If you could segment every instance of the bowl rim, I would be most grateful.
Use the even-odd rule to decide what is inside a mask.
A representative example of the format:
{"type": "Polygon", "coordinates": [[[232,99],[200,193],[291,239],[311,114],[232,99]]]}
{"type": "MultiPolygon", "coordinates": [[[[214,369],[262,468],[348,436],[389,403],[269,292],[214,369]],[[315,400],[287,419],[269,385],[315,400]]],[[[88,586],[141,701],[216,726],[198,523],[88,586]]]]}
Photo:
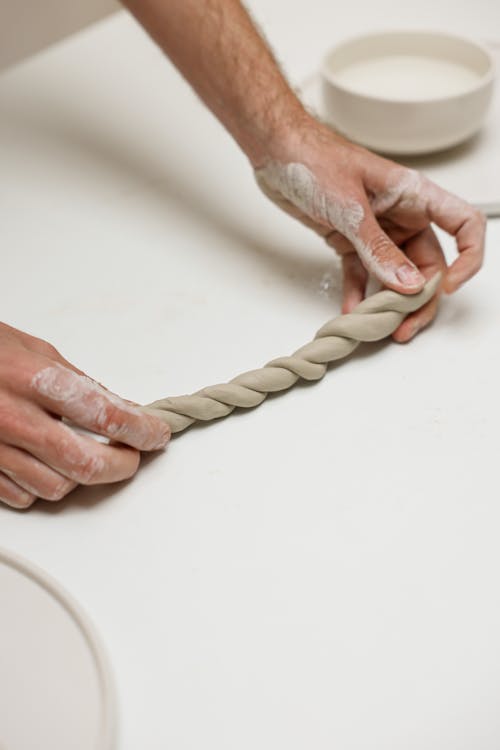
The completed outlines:
{"type": "Polygon", "coordinates": [[[486,42],[482,42],[470,37],[445,31],[422,28],[415,29],[411,28],[385,29],[350,36],[340,40],[323,55],[319,72],[323,81],[330,86],[350,95],[350,96],[372,102],[396,105],[434,105],[440,103],[453,102],[473,93],[479,92],[492,84],[496,77],[496,61],[486,42]],[[333,53],[342,48],[356,42],[390,36],[401,36],[410,34],[423,37],[428,36],[445,38],[466,43],[471,47],[482,52],[488,60],[488,70],[479,78],[478,82],[471,85],[458,93],[426,99],[404,98],[398,98],[360,93],[334,80],[332,73],[328,69],[328,63],[333,53]]]}

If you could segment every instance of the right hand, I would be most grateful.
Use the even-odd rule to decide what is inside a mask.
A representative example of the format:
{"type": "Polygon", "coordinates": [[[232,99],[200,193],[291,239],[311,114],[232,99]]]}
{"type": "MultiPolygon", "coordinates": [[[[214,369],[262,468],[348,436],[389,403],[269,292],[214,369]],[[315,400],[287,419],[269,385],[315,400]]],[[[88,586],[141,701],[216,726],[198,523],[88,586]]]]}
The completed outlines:
{"type": "MultiPolygon", "coordinates": [[[[423,175],[390,161],[346,140],[312,117],[299,119],[296,128],[272,147],[267,160],[257,165],[256,176],[262,191],[282,209],[322,236],[343,258],[343,313],[350,313],[365,296],[370,273],[384,286],[403,294],[412,294],[421,291],[425,283],[438,272],[442,272],[444,292],[451,294],[480,270],[484,256],[486,219],[480,211],[432,182],[423,175]],[[458,255],[449,267],[432,223],[455,238],[458,255]]],[[[421,308],[407,316],[392,335],[397,342],[407,342],[434,319],[438,308],[439,292],[421,308]]]]}
{"type": "Polygon", "coordinates": [[[60,500],[76,486],[115,482],[129,478],[138,470],[141,452],[164,448],[170,437],[170,426],[155,417],[141,412],[139,408],[108,391],[65,360],[54,347],[42,340],[0,323],[0,501],[16,508],[28,508],[38,497],[47,500],[60,500]],[[82,427],[111,439],[113,443],[109,445],[77,433],[62,421],[62,416],[82,427]]]}

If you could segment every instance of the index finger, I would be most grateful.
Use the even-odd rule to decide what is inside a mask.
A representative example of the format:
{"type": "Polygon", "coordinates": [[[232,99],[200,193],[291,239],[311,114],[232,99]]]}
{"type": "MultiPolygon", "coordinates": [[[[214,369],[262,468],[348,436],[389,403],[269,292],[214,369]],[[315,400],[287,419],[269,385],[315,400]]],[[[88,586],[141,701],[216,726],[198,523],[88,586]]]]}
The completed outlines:
{"type": "Polygon", "coordinates": [[[37,403],[50,412],[69,419],[76,424],[94,432],[143,451],[155,450],[165,446],[170,436],[170,427],[156,417],[142,412],[136,407],[108,391],[89,378],[57,364],[40,369],[32,378],[29,385],[31,396],[35,395],[37,403]]]}
{"type": "Polygon", "coordinates": [[[446,292],[452,293],[480,270],[484,259],[484,254],[486,227],[486,218],[482,212],[457,196],[444,190],[429,180],[425,180],[424,193],[428,215],[430,220],[449,234],[455,237],[457,248],[459,255],[449,268],[446,274],[443,285],[446,292]]]}

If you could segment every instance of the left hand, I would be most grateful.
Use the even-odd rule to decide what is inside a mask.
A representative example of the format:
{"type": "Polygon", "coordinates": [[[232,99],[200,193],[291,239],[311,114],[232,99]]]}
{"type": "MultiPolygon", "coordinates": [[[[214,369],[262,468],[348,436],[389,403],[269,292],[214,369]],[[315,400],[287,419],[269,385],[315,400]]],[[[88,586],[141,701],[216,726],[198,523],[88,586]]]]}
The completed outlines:
{"type": "MultiPolygon", "coordinates": [[[[318,232],[342,256],[343,274],[343,312],[350,312],[364,297],[370,272],[385,286],[405,294],[420,292],[426,280],[439,271],[443,272],[442,290],[450,294],[478,272],[483,262],[486,221],[482,213],[456,196],[447,192],[419,173],[376,155],[340,137],[327,127],[308,116],[292,140],[256,169],[256,178],[263,191],[284,210],[318,232]],[[432,222],[456,238],[458,256],[448,268],[432,222]]],[[[424,307],[407,317],[393,335],[396,341],[407,342],[436,316],[439,293],[424,307]]]]}

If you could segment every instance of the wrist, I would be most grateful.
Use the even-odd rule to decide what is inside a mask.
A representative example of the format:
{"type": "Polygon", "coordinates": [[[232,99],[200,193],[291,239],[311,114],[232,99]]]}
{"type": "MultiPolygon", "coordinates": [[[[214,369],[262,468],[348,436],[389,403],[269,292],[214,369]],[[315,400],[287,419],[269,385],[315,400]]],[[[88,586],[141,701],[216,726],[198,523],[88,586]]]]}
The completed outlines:
{"type": "Polygon", "coordinates": [[[255,170],[265,166],[270,161],[279,162],[283,164],[292,163],[301,163],[311,168],[324,166],[325,157],[327,153],[329,158],[344,159],[347,151],[351,154],[363,150],[351,143],[318,120],[305,109],[297,98],[298,108],[289,110],[277,119],[275,127],[268,130],[267,137],[262,140],[263,146],[252,151],[245,151],[255,170]]]}
{"type": "Polygon", "coordinates": [[[268,109],[263,118],[253,117],[252,122],[257,126],[253,131],[248,133],[246,139],[241,139],[240,144],[254,169],[259,169],[270,161],[281,161],[286,162],[294,159],[292,155],[300,152],[304,136],[313,126],[318,124],[314,119],[305,109],[300,101],[291,91],[288,95],[277,98],[272,107],[268,109]]]}

